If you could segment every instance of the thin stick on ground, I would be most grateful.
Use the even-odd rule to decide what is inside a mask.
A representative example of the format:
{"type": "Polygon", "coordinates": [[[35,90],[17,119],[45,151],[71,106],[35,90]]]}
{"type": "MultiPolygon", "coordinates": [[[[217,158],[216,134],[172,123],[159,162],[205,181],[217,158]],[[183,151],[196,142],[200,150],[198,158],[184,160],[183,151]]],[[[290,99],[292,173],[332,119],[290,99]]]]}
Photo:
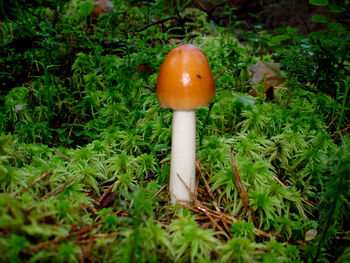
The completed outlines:
{"type": "Polygon", "coordinates": [[[340,135],[344,135],[350,131],[350,126],[347,127],[331,135],[332,140],[333,139],[342,136],[340,135]]]}
{"type": "Polygon", "coordinates": [[[166,187],[166,185],[163,185],[154,195],[152,198],[153,199],[159,195],[166,187]]]}
{"type": "MultiPolygon", "coordinates": [[[[231,217],[226,214],[222,213],[221,215],[218,215],[216,211],[206,208],[206,210],[210,215],[215,217],[216,218],[220,219],[224,217],[227,221],[227,223],[232,224],[234,221],[235,223],[239,222],[239,220],[235,218],[231,217]]],[[[254,228],[254,232],[258,235],[265,238],[270,239],[270,235],[272,235],[276,236],[280,238],[284,238],[283,237],[274,233],[271,233],[269,234],[255,227],[254,228]]],[[[181,203],[180,205],[196,213],[204,213],[201,209],[194,207],[191,206],[184,203],[181,203]]]]}
{"type": "Polygon", "coordinates": [[[325,130],[329,129],[330,127],[335,121],[339,116],[340,114],[339,113],[337,114],[336,115],[332,121],[330,123],[325,130]]]}
{"type": "MultiPolygon", "coordinates": [[[[177,175],[186,188],[187,190],[193,198],[193,202],[197,207],[198,210],[199,208],[199,212],[203,212],[215,226],[216,227],[221,231],[224,233],[226,233],[217,223],[207,212],[206,210],[207,208],[201,206],[199,200],[198,202],[197,196],[194,195],[194,193],[192,193],[190,189],[186,184],[179,174],[177,172],[177,175]]],[[[178,203],[183,206],[186,207],[191,207],[187,205],[183,203],[186,201],[185,200],[178,200],[178,203]]]]}
{"type": "Polygon", "coordinates": [[[99,203],[101,203],[103,200],[113,187],[114,185],[114,183],[112,184],[106,189],[102,195],[97,201],[99,203]]]}
{"type": "MultiPolygon", "coordinates": [[[[72,126],[67,137],[67,139],[70,139],[73,133],[74,125],[72,125],[72,126]]],[[[75,124],[77,119],[77,118],[76,116],[73,122],[73,124],[75,124]]],[[[64,147],[67,148],[68,144],[67,142],[64,147]]]]}
{"type": "Polygon", "coordinates": [[[274,180],[282,186],[285,187],[287,186],[285,185],[275,176],[273,176],[274,180]]]}
{"type": "Polygon", "coordinates": [[[117,236],[119,233],[120,232],[112,232],[114,233],[106,234],[97,234],[91,237],[94,239],[108,238],[117,236]]]}
{"type": "Polygon", "coordinates": [[[62,153],[58,151],[55,147],[52,147],[53,150],[61,156],[66,159],[66,160],[71,161],[71,159],[62,153]]]}
{"type": "Polygon", "coordinates": [[[53,174],[52,173],[52,170],[50,170],[48,171],[36,179],[27,187],[22,191],[22,195],[23,194],[31,187],[36,183],[49,175],[53,174]]]}
{"type": "Polygon", "coordinates": [[[224,69],[214,77],[214,81],[216,79],[226,71],[230,68],[228,67],[224,69]]]}
{"type": "Polygon", "coordinates": [[[68,180],[66,181],[68,182],[64,182],[64,183],[60,185],[56,188],[42,197],[41,199],[44,199],[48,197],[54,196],[58,194],[68,188],[75,183],[75,181],[71,182],[72,180],[70,179],[68,180]],[[68,185],[66,184],[69,183],[68,185]]]}
{"type": "Polygon", "coordinates": [[[209,186],[200,169],[198,162],[195,163],[195,164],[198,171],[205,185],[207,192],[209,196],[212,200],[215,208],[217,210],[215,211],[221,212],[220,209],[217,204],[216,199],[215,199],[209,186]]]}
{"type": "MultiPolygon", "coordinates": [[[[226,233],[224,229],[215,221],[207,211],[203,208],[199,208],[199,210],[201,210],[209,219],[215,226],[221,233],[222,231],[222,234],[226,233]]],[[[220,238],[219,236],[216,237],[220,238]]]]}
{"type": "Polygon", "coordinates": [[[302,203],[303,202],[308,205],[313,207],[317,207],[317,204],[314,203],[306,199],[302,199],[302,203]]]}
{"type": "MultiPolygon", "coordinates": [[[[302,199],[302,203],[303,202],[308,205],[315,207],[318,205],[314,203],[305,199],[302,199]]],[[[284,187],[288,187],[280,181],[276,176],[273,176],[274,180],[279,184],[284,187]]]]}
{"type": "MultiPolygon", "coordinates": [[[[220,196],[222,196],[223,203],[224,202],[226,205],[227,203],[226,198],[223,196],[222,195],[222,193],[220,189],[218,188],[217,187],[216,191],[219,195],[220,196]]],[[[204,169],[205,170],[205,174],[206,174],[208,178],[210,178],[210,174],[206,171],[204,167],[198,159],[197,160],[197,161],[200,167],[204,169]]]]}
{"type": "Polygon", "coordinates": [[[250,211],[252,216],[253,221],[255,226],[257,226],[257,222],[253,208],[249,205],[250,200],[249,199],[242,183],[239,175],[238,170],[235,159],[234,147],[232,145],[231,148],[231,155],[232,165],[232,169],[234,176],[235,183],[238,190],[239,195],[241,199],[246,210],[246,212],[250,211]]]}
{"type": "MultiPolygon", "coordinates": [[[[227,236],[227,234],[217,222],[217,220],[222,221],[223,221],[221,217],[219,217],[215,214],[213,214],[200,206],[199,203],[196,202],[196,207],[191,206],[184,203],[180,203],[181,206],[186,208],[194,212],[199,214],[201,213],[205,215],[199,219],[209,219],[209,222],[206,223],[209,224],[207,223],[213,224],[226,238],[227,236]],[[213,217],[217,218],[216,221],[213,217]]],[[[231,218],[226,220],[231,220],[231,224],[232,223],[232,219],[231,218]]],[[[217,237],[221,239],[219,235],[216,235],[217,237]]],[[[196,218],[197,220],[200,218],[196,218]]]]}
{"type": "MultiPolygon", "coordinates": [[[[211,214],[211,215],[216,217],[220,219],[224,219],[231,220],[232,222],[232,217],[231,217],[228,215],[222,212],[218,212],[202,205],[201,203],[197,203],[196,205],[198,209],[199,207],[204,209],[211,214]]],[[[238,222],[238,219],[234,219],[237,220],[238,222]]]]}
{"type": "Polygon", "coordinates": [[[242,187],[242,183],[239,176],[238,169],[236,164],[234,150],[233,145],[231,148],[232,170],[233,172],[236,188],[237,187],[238,192],[247,213],[249,211],[248,206],[249,202],[249,198],[248,198],[244,188],[242,187]]]}
{"type": "MultiPolygon", "coordinates": [[[[217,212],[221,213],[221,211],[217,203],[216,199],[211,190],[208,183],[207,182],[199,166],[199,163],[197,159],[196,163],[196,167],[201,177],[205,184],[207,192],[210,198],[212,199],[213,203],[214,206],[217,212]]],[[[230,229],[224,220],[222,220],[222,222],[227,232],[230,233],[230,229]]]]}
{"type": "MultiPolygon", "coordinates": [[[[194,193],[192,193],[189,187],[184,181],[181,176],[177,173],[177,175],[180,180],[184,185],[188,192],[189,192],[190,196],[192,196],[192,198],[195,198],[194,193]]],[[[180,201],[179,199],[178,201],[180,201]]]]}
{"type": "MultiPolygon", "coordinates": [[[[84,227],[77,231],[68,235],[52,240],[41,242],[34,245],[23,252],[24,254],[28,254],[41,250],[45,250],[53,248],[60,247],[61,246],[60,242],[74,237],[78,237],[78,243],[84,239],[91,237],[92,239],[107,238],[113,237],[119,234],[117,232],[106,234],[97,234],[90,237],[91,236],[87,233],[97,228],[101,228],[103,223],[103,220],[101,220],[92,225],[84,227]]],[[[121,209],[117,211],[109,214],[113,214],[117,215],[122,214],[122,216],[126,216],[121,209]]]]}
{"type": "MultiPolygon", "coordinates": [[[[192,202],[185,200],[178,200],[178,204],[196,213],[200,214],[204,214],[217,229],[222,232],[226,234],[227,234],[223,229],[216,221],[214,217],[223,222],[227,221],[224,223],[231,224],[234,222],[239,222],[239,220],[226,214],[222,212],[216,211],[202,205],[200,201],[196,198],[192,192],[192,194],[194,198],[193,202],[192,202]],[[192,204],[196,207],[194,207],[189,204],[192,204]]],[[[271,234],[272,235],[282,239],[284,239],[284,237],[273,232],[267,233],[261,230],[254,226],[254,230],[257,235],[270,239],[271,234]]],[[[190,193],[190,189],[185,183],[179,174],[176,174],[185,186],[190,193]]],[[[253,219],[256,220],[254,213],[254,211],[252,211],[253,219]]],[[[228,235],[229,233],[230,235],[230,231],[228,231],[228,235]]],[[[199,162],[197,164],[201,165],[199,162]]]]}
{"type": "Polygon", "coordinates": [[[77,232],[58,238],[53,240],[41,242],[31,247],[24,251],[24,254],[27,254],[38,251],[39,250],[43,250],[49,248],[53,245],[65,240],[69,239],[76,236],[80,236],[80,235],[85,233],[95,228],[101,224],[102,224],[103,221],[99,221],[101,222],[96,223],[93,225],[86,227],[83,228],[77,232]]]}

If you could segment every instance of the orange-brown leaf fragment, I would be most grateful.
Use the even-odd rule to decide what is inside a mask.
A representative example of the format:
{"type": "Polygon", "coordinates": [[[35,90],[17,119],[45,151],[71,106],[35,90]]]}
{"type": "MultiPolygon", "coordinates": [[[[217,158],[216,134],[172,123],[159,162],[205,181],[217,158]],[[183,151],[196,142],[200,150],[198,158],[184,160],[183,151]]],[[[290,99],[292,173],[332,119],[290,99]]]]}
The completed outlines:
{"type": "MultiPolygon", "coordinates": [[[[257,63],[253,65],[249,68],[250,73],[250,77],[251,76],[249,80],[252,86],[256,86],[260,84],[264,86],[264,92],[270,91],[274,89],[276,87],[284,82],[284,80],[280,74],[279,71],[280,67],[280,63],[271,63],[262,61],[258,61],[257,63]]],[[[257,89],[253,89],[248,93],[251,95],[255,97],[257,93],[257,89]]]]}

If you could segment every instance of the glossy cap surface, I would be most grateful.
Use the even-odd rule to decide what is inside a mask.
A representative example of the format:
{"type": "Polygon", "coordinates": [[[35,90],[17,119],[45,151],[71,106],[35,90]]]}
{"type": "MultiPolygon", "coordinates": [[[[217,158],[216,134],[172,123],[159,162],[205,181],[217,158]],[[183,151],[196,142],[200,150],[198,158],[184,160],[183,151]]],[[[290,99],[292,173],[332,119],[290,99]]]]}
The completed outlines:
{"type": "Polygon", "coordinates": [[[157,82],[157,96],[161,106],[177,110],[194,110],[194,109],[206,106],[213,101],[215,93],[215,85],[208,61],[204,53],[197,47],[191,44],[183,44],[173,49],[164,60],[160,69],[157,82]]]}

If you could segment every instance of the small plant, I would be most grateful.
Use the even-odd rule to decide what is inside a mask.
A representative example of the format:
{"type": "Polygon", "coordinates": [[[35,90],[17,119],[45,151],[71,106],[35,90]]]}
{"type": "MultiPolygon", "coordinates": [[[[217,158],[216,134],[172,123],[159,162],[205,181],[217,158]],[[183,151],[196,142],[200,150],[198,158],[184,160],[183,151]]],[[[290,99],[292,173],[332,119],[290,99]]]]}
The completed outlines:
{"type": "Polygon", "coordinates": [[[172,243],[175,249],[175,260],[181,262],[210,261],[212,252],[216,251],[216,246],[219,244],[217,239],[214,236],[215,232],[210,229],[204,229],[200,228],[194,219],[190,214],[186,214],[182,215],[180,214],[179,218],[173,221],[169,228],[172,233],[171,235],[172,243]]]}
{"type": "Polygon", "coordinates": [[[220,246],[219,250],[220,252],[220,256],[218,262],[233,262],[231,261],[238,262],[252,262],[256,261],[256,259],[260,258],[259,253],[260,255],[259,249],[264,249],[264,245],[255,243],[249,239],[244,237],[235,237],[227,242],[226,244],[220,246]]]}

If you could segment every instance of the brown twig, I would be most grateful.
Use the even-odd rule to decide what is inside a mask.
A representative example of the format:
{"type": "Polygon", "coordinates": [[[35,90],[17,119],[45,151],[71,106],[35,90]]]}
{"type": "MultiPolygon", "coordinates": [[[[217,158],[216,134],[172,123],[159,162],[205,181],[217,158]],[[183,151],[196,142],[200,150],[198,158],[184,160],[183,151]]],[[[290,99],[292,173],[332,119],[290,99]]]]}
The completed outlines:
{"type": "MultiPolygon", "coordinates": [[[[213,216],[218,217],[216,218],[223,219],[221,218],[225,219],[233,221],[232,220],[232,218],[228,215],[222,212],[218,212],[209,208],[208,208],[204,206],[200,203],[199,202],[195,204],[197,207],[198,209],[198,207],[203,208],[213,216]]],[[[239,219],[235,219],[233,220],[237,220],[236,222],[238,221],[238,220],[239,219]]]]}
{"type": "MultiPolygon", "coordinates": [[[[203,201],[201,201],[201,204],[208,206],[214,206],[214,204],[212,203],[207,202],[203,201]]],[[[222,207],[218,207],[221,209],[222,209],[222,207]]]]}
{"type": "Polygon", "coordinates": [[[217,212],[221,212],[220,209],[217,204],[216,200],[213,195],[211,190],[206,180],[203,175],[203,174],[200,169],[198,162],[197,163],[197,160],[195,164],[198,171],[206,187],[207,192],[209,196],[212,200],[215,208],[217,212]]]}
{"type": "Polygon", "coordinates": [[[180,204],[180,205],[196,213],[200,214],[204,214],[205,216],[200,217],[199,219],[203,219],[208,218],[206,214],[204,213],[203,208],[205,209],[207,213],[213,217],[214,217],[219,220],[224,219],[231,224],[232,224],[233,221],[237,222],[238,221],[237,219],[233,219],[229,216],[223,213],[219,215],[216,211],[209,209],[198,203],[195,204],[195,207],[188,204],[185,203],[187,202],[184,202],[180,204]]]}
{"type": "Polygon", "coordinates": [[[195,217],[195,220],[202,220],[207,219],[207,216],[206,215],[202,216],[204,215],[199,215],[195,217]]]}
{"type": "Polygon", "coordinates": [[[336,236],[338,237],[334,237],[337,239],[344,240],[350,240],[350,231],[346,231],[343,233],[341,233],[336,236]]]}
{"type": "Polygon", "coordinates": [[[66,181],[68,182],[65,182],[57,187],[53,190],[42,197],[40,198],[43,199],[44,199],[48,197],[54,196],[58,194],[68,188],[73,184],[75,183],[75,181],[71,182],[72,180],[70,179],[68,180],[66,181]],[[70,183],[67,185],[65,184],[70,183]]]}
{"type": "Polygon", "coordinates": [[[166,228],[170,223],[169,222],[165,222],[157,220],[158,219],[153,219],[154,222],[158,224],[160,224],[163,229],[167,229],[166,228]]]}
{"type": "Polygon", "coordinates": [[[231,150],[232,166],[232,167],[235,183],[240,197],[245,208],[247,213],[249,210],[248,206],[249,204],[249,199],[246,194],[244,188],[242,187],[242,183],[239,176],[237,166],[235,160],[234,149],[232,146],[231,150]]]}
{"type": "Polygon", "coordinates": [[[177,175],[181,181],[185,186],[189,193],[192,194],[194,201],[193,201],[196,207],[197,208],[195,208],[185,203],[190,203],[189,201],[185,200],[178,200],[178,204],[189,209],[198,213],[204,213],[209,219],[221,232],[226,233],[217,223],[210,215],[210,213],[206,210],[211,210],[207,208],[202,206],[196,197],[193,193],[191,193],[190,189],[186,184],[178,173],[177,174],[177,175]]]}
{"type": "MultiPolygon", "coordinates": [[[[194,193],[192,193],[190,189],[179,174],[177,172],[177,175],[180,180],[184,185],[192,198],[194,198],[194,193]]],[[[179,199],[178,201],[180,201],[179,199]]]]}
{"type": "MultiPolygon", "coordinates": [[[[235,223],[239,222],[239,220],[235,218],[233,218],[224,213],[223,213],[220,215],[218,215],[216,211],[206,208],[206,210],[210,215],[220,219],[223,217],[226,219],[229,224],[232,224],[234,221],[235,223]]],[[[271,233],[269,234],[261,230],[256,227],[254,227],[254,231],[257,235],[270,239],[270,235],[278,236],[279,238],[283,238],[283,237],[274,233],[271,233]]],[[[184,203],[181,203],[180,205],[196,213],[205,213],[197,207],[197,208],[191,206],[184,203]]],[[[203,219],[203,217],[199,218],[202,219],[203,219]]]]}
{"type": "Polygon", "coordinates": [[[58,151],[55,147],[52,147],[53,150],[61,156],[66,159],[66,160],[71,161],[71,159],[62,153],[58,151]]]}
{"type": "Polygon", "coordinates": [[[22,195],[23,194],[31,187],[36,183],[41,180],[47,176],[52,174],[52,170],[50,170],[48,171],[36,179],[27,187],[22,191],[22,195]]]}
{"type": "Polygon", "coordinates": [[[267,233],[255,227],[254,230],[259,236],[262,236],[268,239],[270,239],[270,235],[267,233]]]}
{"type": "Polygon", "coordinates": [[[120,233],[117,232],[113,232],[115,233],[105,234],[97,234],[91,237],[94,239],[107,238],[108,238],[116,236],[120,233]]]}
{"type": "MultiPolygon", "coordinates": [[[[67,137],[67,139],[71,139],[70,138],[72,135],[74,126],[72,124],[72,126],[67,137]]],[[[77,118],[76,116],[73,122],[73,124],[75,124],[77,119],[77,118]]],[[[66,143],[64,147],[67,148],[68,143],[66,143]]]]}
{"type": "Polygon", "coordinates": [[[159,195],[166,187],[166,185],[163,186],[153,195],[152,199],[153,199],[159,195]]]}
{"type": "Polygon", "coordinates": [[[330,127],[335,121],[339,116],[341,114],[338,113],[330,123],[325,130],[329,129],[330,127]]]}
{"type": "MultiPolygon", "coordinates": [[[[224,229],[222,229],[222,228],[211,216],[206,210],[207,209],[201,208],[197,208],[204,213],[215,226],[218,230],[222,232],[222,234],[226,233],[224,229]]],[[[218,235],[216,236],[219,238],[221,238],[218,235]]]]}
{"type": "Polygon", "coordinates": [[[101,221],[90,226],[86,227],[85,227],[78,231],[74,233],[49,241],[41,242],[29,248],[22,253],[27,254],[29,254],[36,251],[51,248],[51,246],[56,244],[60,242],[85,233],[95,228],[103,222],[101,221]]]}
{"type": "MultiPolygon", "coordinates": [[[[222,193],[220,189],[219,188],[217,189],[216,190],[220,197],[221,195],[222,197],[222,193]]],[[[200,167],[204,169],[204,167],[198,159],[197,160],[197,161],[200,167]]],[[[206,174],[208,178],[210,178],[210,174],[205,170],[205,174],[206,174]]],[[[225,197],[223,196],[222,198],[224,203],[226,204],[227,202],[225,197]]]]}
{"type": "Polygon", "coordinates": [[[249,205],[250,200],[249,199],[242,183],[239,175],[238,170],[235,159],[234,147],[232,145],[231,148],[231,155],[232,165],[232,169],[234,176],[234,178],[239,195],[241,199],[246,210],[246,212],[250,211],[253,219],[254,225],[257,226],[257,222],[253,208],[249,205]]]}
{"type": "MultiPolygon", "coordinates": [[[[314,203],[305,199],[302,199],[302,203],[303,202],[308,205],[315,207],[318,205],[314,203]]],[[[280,181],[276,176],[273,176],[274,180],[282,186],[284,187],[288,187],[280,181]]]]}
{"type": "Polygon", "coordinates": [[[302,199],[302,203],[303,202],[308,205],[313,207],[317,207],[317,204],[306,199],[302,199]]]}
{"type": "Polygon", "coordinates": [[[281,182],[276,176],[273,176],[274,180],[282,186],[285,187],[287,186],[281,182]]]}
{"type": "MultiPolygon", "coordinates": [[[[189,192],[191,194],[195,197],[194,198],[193,202],[185,200],[178,200],[178,204],[185,208],[186,208],[198,214],[203,214],[206,216],[199,219],[203,219],[208,218],[211,223],[219,230],[224,233],[226,233],[223,229],[217,222],[217,220],[224,222],[227,224],[231,224],[234,222],[239,222],[239,220],[224,213],[216,210],[213,210],[209,208],[204,206],[194,195],[190,190],[188,186],[185,183],[179,174],[177,174],[177,175],[184,185],[189,192]],[[194,207],[190,204],[194,204],[195,207],[194,207]]],[[[254,230],[257,235],[270,239],[270,235],[271,235],[284,239],[283,236],[270,232],[269,234],[261,230],[254,226],[254,230]]],[[[198,167],[200,166],[199,165],[203,167],[199,161],[198,162],[198,167]]],[[[252,212],[252,215],[254,215],[253,219],[255,219],[255,216],[252,212]]],[[[230,231],[226,232],[230,233],[230,231]]]]}
{"type": "Polygon", "coordinates": [[[198,0],[194,0],[194,2],[198,4],[198,5],[202,10],[203,11],[207,12],[207,10],[205,6],[198,0]]]}
{"type": "Polygon", "coordinates": [[[331,136],[332,139],[336,138],[342,135],[344,135],[348,132],[350,131],[350,126],[347,127],[341,130],[340,131],[333,134],[331,136]]]}
{"type": "Polygon", "coordinates": [[[114,185],[114,183],[112,184],[106,189],[102,195],[97,201],[99,203],[101,203],[103,200],[113,187],[114,185]]]}
{"type": "Polygon", "coordinates": [[[140,85],[140,86],[149,90],[153,93],[155,93],[156,92],[156,88],[153,88],[146,85],[140,85]]]}
{"type": "Polygon", "coordinates": [[[132,38],[136,33],[141,32],[149,28],[150,27],[155,25],[164,23],[170,20],[175,20],[179,22],[181,22],[179,18],[177,17],[170,17],[160,20],[154,22],[139,29],[134,31],[132,34],[132,38]]]}
{"type": "Polygon", "coordinates": [[[185,203],[187,202],[183,202],[178,205],[181,205],[183,207],[188,209],[196,213],[200,214],[201,212],[200,210],[188,204],[185,203]]]}
{"type": "MultiPolygon", "coordinates": [[[[210,198],[212,199],[213,203],[214,206],[217,212],[221,213],[221,211],[217,203],[216,199],[213,194],[199,166],[199,161],[197,160],[195,164],[196,164],[196,167],[201,177],[205,184],[207,192],[210,198]]],[[[228,226],[224,220],[222,220],[222,222],[227,232],[230,233],[230,230],[228,226]]]]}
{"type": "Polygon", "coordinates": [[[214,81],[215,80],[221,75],[229,69],[229,67],[228,67],[224,69],[214,77],[214,81]]]}
{"type": "Polygon", "coordinates": [[[277,237],[281,239],[285,239],[283,236],[272,232],[269,232],[270,235],[277,237]]]}

